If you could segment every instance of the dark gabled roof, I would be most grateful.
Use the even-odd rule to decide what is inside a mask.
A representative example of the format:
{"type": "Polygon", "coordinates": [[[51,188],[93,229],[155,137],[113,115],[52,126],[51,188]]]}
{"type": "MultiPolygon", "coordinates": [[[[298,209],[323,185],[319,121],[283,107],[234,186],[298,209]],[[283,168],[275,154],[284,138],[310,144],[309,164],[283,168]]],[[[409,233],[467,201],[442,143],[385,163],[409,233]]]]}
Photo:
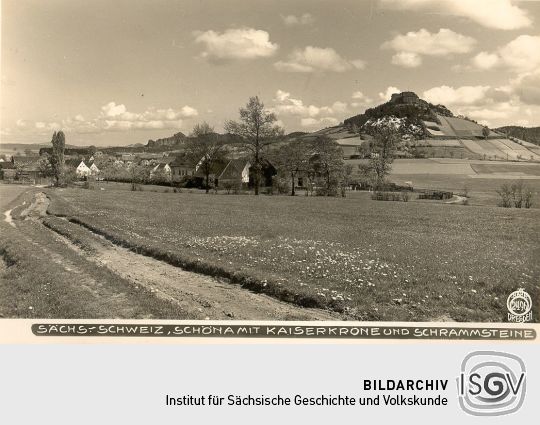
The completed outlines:
{"type": "Polygon", "coordinates": [[[42,157],[38,156],[14,156],[13,161],[16,166],[21,168],[22,171],[39,171],[39,163],[42,157]]]}
{"type": "Polygon", "coordinates": [[[70,159],[66,159],[64,165],[65,163],[65,166],[75,167],[75,168],[80,164],[81,160],[77,159],[72,159],[71,157],[70,159]]]}
{"type": "Polygon", "coordinates": [[[4,162],[0,162],[0,169],[16,169],[15,165],[10,161],[6,161],[4,162]]]}
{"type": "Polygon", "coordinates": [[[160,163],[156,165],[152,170],[154,170],[159,171],[164,169],[166,165],[169,165],[166,163],[160,163]]]}
{"type": "Polygon", "coordinates": [[[241,175],[246,165],[250,162],[248,158],[238,158],[230,160],[223,170],[219,176],[219,179],[238,179],[241,175]]]}
{"type": "Polygon", "coordinates": [[[169,166],[172,167],[194,168],[195,168],[196,164],[195,162],[187,158],[188,157],[178,156],[180,157],[175,157],[175,159],[171,162],[169,162],[169,166]]]}
{"type": "Polygon", "coordinates": [[[17,164],[17,163],[22,164],[37,163],[41,160],[41,156],[13,156],[13,162],[17,164]]]}

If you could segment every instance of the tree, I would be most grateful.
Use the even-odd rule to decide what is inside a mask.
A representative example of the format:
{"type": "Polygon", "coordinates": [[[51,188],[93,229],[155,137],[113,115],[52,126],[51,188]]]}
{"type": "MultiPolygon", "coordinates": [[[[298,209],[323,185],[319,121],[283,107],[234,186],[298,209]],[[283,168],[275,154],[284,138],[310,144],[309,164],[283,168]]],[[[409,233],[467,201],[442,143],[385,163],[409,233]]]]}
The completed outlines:
{"type": "Polygon", "coordinates": [[[340,178],[340,185],[341,195],[342,197],[346,197],[346,192],[347,188],[351,185],[352,176],[353,172],[353,167],[351,164],[347,164],[343,167],[342,168],[340,178]]]}
{"type": "Polygon", "coordinates": [[[283,129],[276,124],[277,119],[275,115],[265,110],[264,105],[257,96],[250,98],[245,107],[239,109],[240,118],[240,122],[232,121],[227,121],[225,125],[225,130],[229,133],[237,136],[241,138],[245,146],[252,153],[253,164],[255,195],[259,195],[259,189],[263,158],[265,147],[272,143],[275,139],[283,134],[283,129]]]}
{"type": "Polygon", "coordinates": [[[341,148],[336,142],[325,136],[315,138],[311,143],[311,156],[310,161],[311,167],[317,177],[322,180],[323,187],[320,193],[327,196],[331,196],[336,194],[340,178],[344,165],[343,156],[343,152],[341,148]]]}
{"type": "Polygon", "coordinates": [[[282,147],[272,155],[272,161],[278,170],[280,172],[286,175],[290,179],[291,187],[291,196],[295,196],[295,178],[301,173],[307,171],[309,163],[308,161],[309,157],[309,147],[306,142],[298,141],[294,141],[282,147]]]}
{"type": "Polygon", "coordinates": [[[207,194],[211,188],[210,175],[216,171],[216,167],[224,158],[224,145],[223,141],[219,139],[219,135],[214,132],[214,128],[205,122],[203,122],[194,126],[191,137],[186,144],[186,150],[188,157],[193,163],[197,164],[197,171],[199,171],[205,176],[205,188],[207,194]]]}
{"type": "Polygon", "coordinates": [[[484,126],[482,130],[482,135],[483,135],[485,140],[487,140],[488,136],[489,136],[490,132],[489,128],[486,126],[484,126]]]}
{"type": "Polygon", "coordinates": [[[137,190],[137,186],[142,183],[144,183],[148,180],[149,176],[149,168],[134,163],[129,166],[128,171],[129,178],[131,183],[131,190],[133,191],[137,190]]]}
{"type": "Polygon", "coordinates": [[[53,146],[52,153],[49,159],[50,165],[51,163],[52,173],[55,179],[55,186],[59,186],[63,183],[64,165],[64,160],[65,138],[63,131],[54,132],[51,142],[53,146]]]}
{"type": "Polygon", "coordinates": [[[54,175],[53,169],[49,159],[48,156],[45,156],[39,159],[38,165],[40,173],[43,177],[53,177],[54,175]]]}
{"type": "Polygon", "coordinates": [[[391,166],[394,158],[394,153],[400,138],[398,130],[391,125],[383,125],[374,129],[374,138],[371,144],[371,155],[369,161],[368,170],[360,170],[364,173],[370,174],[374,176],[374,187],[379,188],[382,186],[391,170],[391,166]]]}

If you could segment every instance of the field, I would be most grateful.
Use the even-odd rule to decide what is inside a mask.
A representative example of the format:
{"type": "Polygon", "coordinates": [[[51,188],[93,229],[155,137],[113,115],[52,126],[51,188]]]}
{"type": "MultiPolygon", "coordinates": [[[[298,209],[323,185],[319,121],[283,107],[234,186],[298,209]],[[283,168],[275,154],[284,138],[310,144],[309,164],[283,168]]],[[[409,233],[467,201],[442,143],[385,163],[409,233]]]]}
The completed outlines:
{"type": "MultiPolygon", "coordinates": [[[[505,183],[510,184],[522,178],[524,184],[533,191],[535,201],[532,208],[540,208],[540,164],[535,163],[447,159],[433,159],[395,160],[392,166],[391,181],[403,185],[409,182],[418,190],[426,189],[447,190],[461,195],[467,189],[470,205],[477,205],[496,206],[500,199],[496,192],[505,183]]],[[[353,170],[357,169],[358,165],[366,160],[350,160],[346,162],[353,165],[353,170]]]]}
{"type": "Polygon", "coordinates": [[[199,273],[222,277],[257,292],[262,292],[292,303],[337,311],[345,318],[368,320],[405,320],[505,321],[507,294],[522,286],[538,300],[538,229],[540,211],[408,202],[375,202],[362,192],[346,199],[278,196],[207,195],[191,193],[132,192],[105,188],[101,190],[66,189],[62,191],[46,190],[52,202],[48,209],[52,215],[66,216],[80,227],[88,229],[132,250],[199,273]]]}

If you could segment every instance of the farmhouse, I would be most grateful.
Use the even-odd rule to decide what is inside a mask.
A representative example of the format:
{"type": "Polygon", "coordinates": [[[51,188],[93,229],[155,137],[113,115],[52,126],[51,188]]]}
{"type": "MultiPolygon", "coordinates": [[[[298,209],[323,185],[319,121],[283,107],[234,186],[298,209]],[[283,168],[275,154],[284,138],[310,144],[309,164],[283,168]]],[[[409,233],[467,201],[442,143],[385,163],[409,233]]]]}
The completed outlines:
{"type": "Polygon", "coordinates": [[[155,166],[150,172],[150,177],[151,179],[155,179],[161,177],[163,177],[167,179],[171,179],[172,175],[172,171],[171,168],[168,163],[160,163],[155,166]]]}
{"type": "Polygon", "coordinates": [[[15,165],[17,169],[16,177],[17,179],[34,183],[41,180],[41,172],[39,164],[41,158],[38,156],[13,156],[12,160],[15,165]]]}
{"type": "MultiPolygon", "coordinates": [[[[253,187],[254,183],[254,178],[253,165],[250,159],[244,157],[230,160],[216,179],[216,183],[221,186],[228,185],[241,185],[247,187],[253,187]]],[[[260,182],[261,186],[272,186],[272,177],[278,173],[276,169],[268,160],[263,160],[262,165],[262,174],[260,182]]]]}
{"type": "Polygon", "coordinates": [[[357,137],[353,137],[337,139],[335,141],[341,148],[343,152],[343,158],[348,159],[356,157],[360,154],[360,147],[365,141],[361,139],[358,135],[357,137]]]}
{"type": "Polygon", "coordinates": [[[0,162],[0,179],[4,180],[8,180],[10,181],[15,179],[17,170],[14,163],[10,161],[5,161],[0,162]]]}
{"type": "Polygon", "coordinates": [[[76,173],[78,177],[86,177],[90,176],[91,172],[90,168],[83,162],[85,161],[81,161],[77,167],[76,169],[76,173]]]}
{"type": "Polygon", "coordinates": [[[100,171],[98,167],[97,167],[95,163],[93,163],[89,166],[88,167],[85,163],[83,159],[79,164],[76,169],[76,173],[78,177],[86,177],[95,175],[99,173],[100,171]]]}
{"type": "Polygon", "coordinates": [[[172,179],[175,183],[184,179],[184,178],[193,176],[195,173],[195,166],[192,162],[185,158],[181,157],[177,157],[174,161],[169,164],[171,171],[172,179]]]}
{"type": "Polygon", "coordinates": [[[94,163],[92,163],[90,167],[90,169],[93,175],[94,174],[98,174],[100,171],[96,164],[94,163]]]}

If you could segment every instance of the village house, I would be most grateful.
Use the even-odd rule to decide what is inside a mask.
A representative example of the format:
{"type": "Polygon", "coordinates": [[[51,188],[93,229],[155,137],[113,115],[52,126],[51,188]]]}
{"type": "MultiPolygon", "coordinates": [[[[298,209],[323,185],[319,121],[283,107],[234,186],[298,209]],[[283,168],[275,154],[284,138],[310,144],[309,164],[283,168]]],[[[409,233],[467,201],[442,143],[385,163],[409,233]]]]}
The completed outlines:
{"type": "MultiPolygon", "coordinates": [[[[245,157],[233,159],[228,162],[221,173],[216,177],[216,184],[222,187],[230,185],[239,185],[250,188],[254,186],[254,178],[253,165],[250,159],[245,157]]],[[[260,182],[260,186],[265,187],[272,186],[272,177],[277,174],[277,171],[273,165],[267,160],[263,160],[262,165],[262,169],[260,182]]]]}
{"type": "Polygon", "coordinates": [[[172,174],[171,174],[173,182],[178,182],[183,180],[194,175],[196,170],[194,164],[186,158],[178,157],[174,161],[169,164],[172,174]]]}
{"type": "Polygon", "coordinates": [[[76,169],[76,175],[80,178],[85,178],[91,176],[96,176],[100,171],[96,164],[92,162],[89,166],[85,164],[84,160],[82,160],[79,164],[76,169]]]}
{"type": "Polygon", "coordinates": [[[164,178],[168,180],[171,180],[172,176],[172,172],[171,168],[168,163],[160,163],[155,166],[155,167],[151,169],[150,173],[150,177],[151,179],[155,179],[164,178]]]}
{"type": "Polygon", "coordinates": [[[12,181],[15,179],[17,171],[15,164],[11,161],[3,161],[1,162],[0,163],[0,179],[7,181],[12,181]]]}
{"type": "Polygon", "coordinates": [[[39,165],[41,158],[40,156],[13,156],[12,161],[17,169],[16,174],[16,179],[19,180],[28,182],[34,184],[42,181],[42,177],[41,169],[39,165]]]}

